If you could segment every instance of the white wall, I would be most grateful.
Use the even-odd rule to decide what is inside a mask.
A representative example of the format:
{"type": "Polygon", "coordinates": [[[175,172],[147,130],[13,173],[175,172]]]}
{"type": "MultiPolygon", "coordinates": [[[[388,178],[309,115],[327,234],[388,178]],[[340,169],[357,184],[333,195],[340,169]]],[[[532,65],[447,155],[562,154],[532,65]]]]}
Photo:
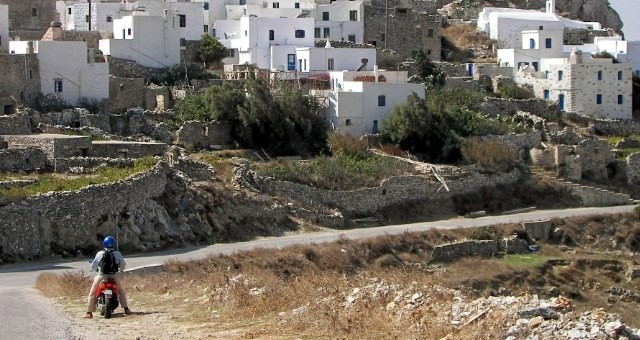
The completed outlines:
{"type": "MultiPolygon", "coordinates": [[[[129,14],[126,12],[127,6],[132,7],[131,4],[111,3],[99,3],[93,2],[91,10],[91,31],[107,32],[111,33],[113,28],[112,21],[120,18],[125,14],[129,14]],[[109,16],[112,22],[107,22],[109,16]]],[[[88,3],[75,3],[72,7],[72,14],[68,15],[68,7],[65,13],[66,19],[63,20],[63,28],[69,30],[89,31],[89,22],[87,22],[87,16],[89,13],[89,8],[88,3]]]]}
{"type": "Polygon", "coordinates": [[[0,5],[0,49],[7,51],[9,50],[9,29],[8,25],[9,21],[8,10],[8,5],[0,5]]]}
{"type": "Polygon", "coordinates": [[[348,41],[350,35],[355,37],[355,43],[362,43],[364,36],[364,7],[361,1],[337,1],[332,4],[326,5],[318,5],[314,13],[315,23],[315,27],[319,29],[319,36],[315,36],[316,40],[326,39],[325,29],[329,28],[329,39],[337,41],[348,41]],[[356,11],[356,20],[351,22],[350,11],[356,11]],[[324,21],[324,12],[328,13],[329,17],[328,21],[324,21]]]}
{"type": "Polygon", "coordinates": [[[640,77],[640,41],[633,41],[628,43],[628,50],[627,61],[632,64],[633,71],[635,75],[640,77]]]}
{"type": "Polygon", "coordinates": [[[408,96],[415,92],[419,97],[424,98],[425,92],[424,84],[406,83],[406,71],[379,71],[377,72],[330,72],[331,81],[333,89],[329,93],[329,106],[328,113],[332,128],[351,135],[356,136],[375,132],[374,127],[377,123],[377,129],[381,130],[384,120],[388,117],[395,106],[405,102],[408,96]],[[354,77],[373,74],[383,75],[392,82],[373,82],[351,81],[354,77]],[[384,96],[384,106],[379,106],[379,96],[384,96]],[[404,82],[393,82],[404,80],[404,82]]]}
{"type": "Polygon", "coordinates": [[[200,2],[183,2],[167,1],[167,2],[155,0],[139,0],[138,5],[144,6],[147,13],[151,16],[163,16],[164,9],[167,9],[169,14],[181,15],[185,15],[186,20],[185,27],[179,27],[179,37],[188,40],[199,40],[204,30],[204,15],[203,4],[200,2]]]}
{"type": "Polygon", "coordinates": [[[55,93],[55,79],[61,80],[63,85],[62,92],[58,93],[69,105],[77,105],[81,98],[100,100],[109,99],[109,68],[107,63],[100,63],[90,62],[88,56],[94,56],[93,49],[88,49],[86,42],[66,41],[36,41],[37,46],[41,84],[41,90],[43,94],[55,93]]]}
{"type": "Polygon", "coordinates": [[[177,17],[169,17],[165,20],[163,17],[151,16],[128,16],[114,21],[114,39],[104,39],[100,40],[100,48],[105,55],[124,59],[133,60],[144,66],[160,68],[174,65],[180,63],[179,20],[177,17]],[[131,29],[131,35],[129,35],[129,29],[131,29]]]}
{"type": "Polygon", "coordinates": [[[367,67],[362,71],[372,70],[376,62],[376,48],[328,48],[314,47],[312,48],[300,48],[296,49],[296,60],[305,60],[308,66],[308,70],[301,70],[298,66],[297,70],[301,72],[328,71],[328,59],[333,59],[334,66],[332,71],[343,70],[349,70],[353,71],[359,68],[362,64],[362,58],[368,59],[367,67]]]}

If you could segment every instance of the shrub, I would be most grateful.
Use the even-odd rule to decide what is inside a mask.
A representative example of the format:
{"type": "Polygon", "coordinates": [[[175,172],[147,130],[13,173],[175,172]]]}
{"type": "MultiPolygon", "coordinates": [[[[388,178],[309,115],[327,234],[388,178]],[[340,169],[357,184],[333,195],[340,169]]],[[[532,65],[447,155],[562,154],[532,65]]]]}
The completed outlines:
{"type": "Polygon", "coordinates": [[[508,145],[494,141],[467,140],[462,144],[461,151],[464,159],[470,163],[474,163],[487,170],[498,172],[502,172],[510,170],[519,164],[519,156],[518,152],[508,145]]]}
{"type": "Polygon", "coordinates": [[[496,93],[499,97],[505,98],[518,99],[530,99],[535,98],[535,94],[531,90],[523,88],[519,86],[515,85],[506,86],[499,89],[496,93]]]}
{"type": "Polygon", "coordinates": [[[366,142],[362,139],[357,139],[349,135],[337,133],[332,133],[329,137],[329,148],[333,155],[341,155],[350,156],[359,159],[364,159],[369,158],[371,154],[368,150],[368,146],[366,142]]]}
{"type": "Polygon", "coordinates": [[[70,107],[62,97],[52,93],[50,93],[45,95],[41,94],[37,95],[35,101],[35,109],[39,111],[44,113],[49,112],[57,112],[61,111],[70,107]]]}
{"type": "Polygon", "coordinates": [[[86,109],[93,114],[97,114],[104,111],[105,110],[106,102],[105,100],[99,101],[93,98],[80,97],[78,106],[86,109]]]}
{"type": "Polygon", "coordinates": [[[180,84],[187,84],[187,79],[198,79],[202,80],[219,78],[218,76],[209,73],[204,69],[202,65],[196,64],[187,64],[185,65],[175,65],[162,69],[158,82],[165,86],[172,86],[180,84]]]}

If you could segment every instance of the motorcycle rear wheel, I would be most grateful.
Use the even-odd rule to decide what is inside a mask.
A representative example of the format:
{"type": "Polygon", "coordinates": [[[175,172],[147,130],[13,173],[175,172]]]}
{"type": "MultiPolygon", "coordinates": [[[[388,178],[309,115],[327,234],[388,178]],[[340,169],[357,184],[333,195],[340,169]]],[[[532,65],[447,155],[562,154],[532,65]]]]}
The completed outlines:
{"type": "Polygon", "coordinates": [[[112,315],[113,308],[112,307],[112,299],[108,298],[110,299],[105,299],[105,310],[104,308],[105,313],[104,315],[106,319],[110,319],[112,315]]]}

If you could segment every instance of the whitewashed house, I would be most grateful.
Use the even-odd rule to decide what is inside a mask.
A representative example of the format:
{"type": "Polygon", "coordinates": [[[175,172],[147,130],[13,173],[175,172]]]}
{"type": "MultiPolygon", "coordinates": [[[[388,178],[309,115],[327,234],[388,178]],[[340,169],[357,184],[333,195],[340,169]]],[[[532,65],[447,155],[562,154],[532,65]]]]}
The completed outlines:
{"type": "MultiPolygon", "coordinates": [[[[329,46],[327,47],[301,47],[295,49],[295,61],[287,64],[285,70],[294,70],[300,73],[302,77],[309,73],[314,73],[330,71],[346,70],[353,71],[357,70],[364,71],[372,71],[376,62],[376,48],[333,48],[329,46]]],[[[281,69],[282,64],[272,65],[272,69],[281,69]]],[[[291,57],[292,56],[288,56],[289,62],[291,57]]]]}
{"type": "Polygon", "coordinates": [[[54,94],[65,100],[66,104],[77,105],[84,99],[100,101],[109,98],[109,65],[102,60],[96,60],[94,48],[88,48],[86,41],[62,41],[63,35],[61,26],[52,26],[40,41],[12,41],[10,48],[14,54],[22,54],[33,53],[37,54],[42,94],[54,94]]]}
{"type": "Polygon", "coordinates": [[[517,84],[530,86],[537,97],[557,102],[561,110],[604,119],[632,119],[632,66],[628,63],[613,63],[612,58],[595,58],[587,59],[583,58],[582,52],[575,47],[570,57],[565,59],[562,44],[562,30],[535,30],[521,32],[522,48],[518,49],[501,49],[497,52],[501,66],[511,66],[514,70],[514,78],[517,84]]]}
{"type": "Polygon", "coordinates": [[[179,39],[180,18],[174,15],[160,16],[152,16],[141,13],[114,20],[114,39],[100,39],[99,46],[104,55],[136,61],[140,65],[157,68],[167,67],[180,63],[181,59],[180,38],[179,39]]]}
{"type": "Polygon", "coordinates": [[[640,41],[626,41],[620,36],[615,36],[611,37],[595,37],[593,43],[576,46],[572,45],[564,45],[564,51],[565,57],[569,57],[574,48],[580,49],[584,60],[588,60],[595,54],[608,53],[622,63],[630,63],[636,75],[640,75],[640,41]]]}
{"type": "Polygon", "coordinates": [[[424,84],[408,83],[408,71],[391,71],[379,70],[376,65],[373,71],[336,71],[330,72],[330,83],[328,117],[332,128],[341,132],[354,136],[378,132],[382,125],[383,120],[389,116],[394,106],[398,105],[406,101],[408,96],[414,93],[423,99],[425,95],[425,89],[424,84]]]}
{"type": "Polygon", "coordinates": [[[185,2],[174,0],[165,1],[151,0],[112,2],[92,2],[90,12],[88,2],[79,0],[56,1],[56,7],[65,30],[94,31],[114,33],[114,21],[129,16],[135,13],[146,13],[150,16],[161,16],[170,15],[178,17],[179,38],[187,40],[199,40],[202,33],[210,31],[209,23],[205,21],[205,3],[193,1],[185,2]]]}
{"type": "Polygon", "coordinates": [[[479,14],[477,24],[478,29],[483,31],[493,39],[498,40],[498,47],[503,48],[516,48],[522,45],[521,36],[521,32],[527,30],[558,30],[566,28],[580,28],[596,30],[602,30],[601,24],[597,22],[584,22],[567,19],[555,13],[555,0],[547,0],[545,13],[533,10],[527,10],[504,8],[485,7],[479,14]]]}
{"type": "Polygon", "coordinates": [[[9,23],[8,6],[0,4],[0,49],[7,51],[9,50],[9,23]]]}
{"type": "Polygon", "coordinates": [[[314,14],[315,21],[314,38],[318,40],[328,39],[336,41],[349,41],[355,43],[362,43],[364,39],[364,7],[362,1],[335,1],[328,4],[318,4],[315,9],[314,14]]]}
{"type": "Polygon", "coordinates": [[[309,47],[314,46],[313,29],[314,22],[313,18],[275,18],[243,17],[239,20],[221,20],[216,23],[216,38],[228,49],[232,50],[237,64],[254,64],[261,69],[271,69],[272,55],[277,64],[282,60],[287,60],[288,56],[295,53],[295,47],[309,47]]]}

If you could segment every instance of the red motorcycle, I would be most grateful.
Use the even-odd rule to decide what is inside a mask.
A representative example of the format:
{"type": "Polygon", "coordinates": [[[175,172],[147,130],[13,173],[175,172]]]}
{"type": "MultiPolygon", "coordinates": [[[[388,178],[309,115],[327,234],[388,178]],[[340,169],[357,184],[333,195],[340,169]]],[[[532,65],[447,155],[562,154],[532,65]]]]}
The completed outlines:
{"type": "Polygon", "coordinates": [[[97,307],[99,310],[101,315],[108,319],[112,317],[112,312],[117,308],[119,304],[118,295],[118,288],[114,280],[110,278],[106,278],[100,283],[96,292],[97,302],[97,307]]]}

